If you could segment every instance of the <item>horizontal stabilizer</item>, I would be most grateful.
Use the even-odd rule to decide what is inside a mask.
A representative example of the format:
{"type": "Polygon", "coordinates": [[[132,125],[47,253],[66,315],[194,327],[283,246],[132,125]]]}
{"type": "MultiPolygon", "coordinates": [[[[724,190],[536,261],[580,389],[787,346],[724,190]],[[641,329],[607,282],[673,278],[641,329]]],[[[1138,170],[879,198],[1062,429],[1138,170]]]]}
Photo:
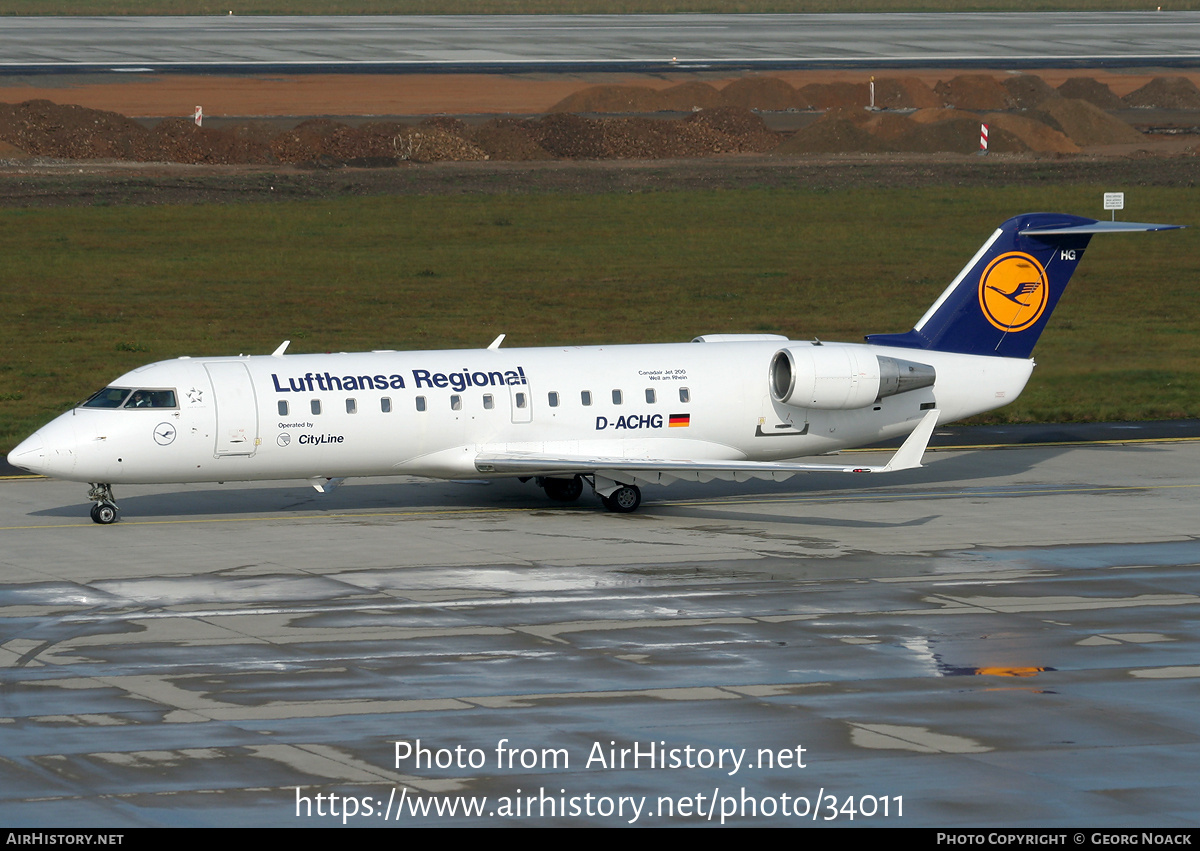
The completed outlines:
{"type": "Polygon", "coordinates": [[[1020,231],[1020,235],[1030,235],[1036,237],[1040,235],[1097,234],[1158,231],[1183,228],[1178,225],[1112,221],[1095,221],[1089,224],[1060,227],[1047,226],[1047,227],[1030,226],[1020,231]]]}

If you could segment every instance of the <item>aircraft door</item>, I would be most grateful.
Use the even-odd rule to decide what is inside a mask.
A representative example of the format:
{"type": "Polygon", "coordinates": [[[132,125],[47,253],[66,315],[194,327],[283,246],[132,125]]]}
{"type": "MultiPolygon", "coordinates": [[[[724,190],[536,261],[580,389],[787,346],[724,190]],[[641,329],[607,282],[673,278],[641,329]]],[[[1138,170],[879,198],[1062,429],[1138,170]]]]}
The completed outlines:
{"type": "Polygon", "coordinates": [[[219,362],[204,364],[214,388],[217,427],[216,433],[215,456],[249,456],[255,453],[259,442],[256,397],[248,369],[245,364],[238,362],[219,362]]]}

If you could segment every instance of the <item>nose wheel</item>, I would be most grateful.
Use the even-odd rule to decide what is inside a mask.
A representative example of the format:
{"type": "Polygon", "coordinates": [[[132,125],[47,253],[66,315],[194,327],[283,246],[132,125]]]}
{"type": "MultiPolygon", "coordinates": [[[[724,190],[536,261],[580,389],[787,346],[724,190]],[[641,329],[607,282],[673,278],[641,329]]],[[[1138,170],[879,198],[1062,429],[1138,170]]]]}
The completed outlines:
{"type": "Polygon", "coordinates": [[[96,524],[107,525],[116,522],[118,518],[118,511],[116,506],[110,503],[97,503],[91,507],[91,518],[96,524]]]}
{"type": "Polygon", "coordinates": [[[111,485],[104,483],[92,483],[89,497],[94,503],[90,512],[93,522],[103,525],[108,525],[114,523],[118,520],[118,510],[112,490],[111,485]]]}

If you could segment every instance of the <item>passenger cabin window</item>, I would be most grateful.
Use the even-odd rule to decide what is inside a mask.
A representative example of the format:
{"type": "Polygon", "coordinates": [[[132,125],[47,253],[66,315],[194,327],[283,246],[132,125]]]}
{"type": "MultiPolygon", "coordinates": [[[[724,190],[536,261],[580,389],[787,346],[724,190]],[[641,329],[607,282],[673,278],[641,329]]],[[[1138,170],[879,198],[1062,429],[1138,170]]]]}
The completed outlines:
{"type": "Polygon", "coordinates": [[[652,404],[656,403],[656,393],[654,388],[647,388],[645,391],[645,398],[647,403],[652,404]]]}
{"type": "Polygon", "coordinates": [[[450,398],[451,405],[451,409],[455,411],[460,411],[462,408],[462,397],[459,395],[452,395],[450,398]]]}
{"type": "Polygon", "coordinates": [[[583,406],[591,406],[592,402],[592,395],[590,391],[585,390],[581,392],[581,401],[583,406]]]}
{"type": "Polygon", "coordinates": [[[282,417],[288,416],[289,412],[289,405],[288,401],[284,400],[280,400],[277,405],[278,411],[278,415],[282,417]]]}
{"type": "Polygon", "coordinates": [[[679,398],[681,402],[686,403],[690,402],[690,392],[688,388],[684,387],[679,387],[679,398]]]}
{"type": "Polygon", "coordinates": [[[382,397],[380,401],[380,407],[382,413],[390,413],[392,410],[392,400],[388,397],[382,397]]]}
{"type": "Polygon", "coordinates": [[[415,404],[417,412],[422,412],[426,411],[427,407],[426,402],[426,397],[422,396],[418,396],[415,400],[415,404]]]}
{"type": "Polygon", "coordinates": [[[345,401],[346,413],[351,414],[355,414],[357,411],[357,406],[355,398],[347,398],[345,401]]]}
{"type": "Polygon", "coordinates": [[[615,388],[612,392],[612,401],[614,405],[622,405],[622,391],[615,388]]]}
{"type": "Polygon", "coordinates": [[[136,389],[125,403],[124,408],[177,408],[174,390],[158,390],[136,389]]]}
{"type": "Polygon", "coordinates": [[[488,410],[492,410],[494,407],[494,398],[492,394],[485,394],[483,397],[483,405],[484,409],[488,410]]]}
{"type": "Polygon", "coordinates": [[[314,399],[310,401],[310,407],[312,415],[320,415],[321,411],[321,403],[319,399],[314,399]]]}
{"type": "Polygon", "coordinates": [[[522,409],[527,408],[527,398],[525,392],[517,392],[515,395],[515,404],[517,408],[522,409]]]}
{"type": "Polygon", "coordinates": [[[558,407],[559,403],[559,393],[552,391],[548,393],[548,403],[550,407],[558,407]]]}

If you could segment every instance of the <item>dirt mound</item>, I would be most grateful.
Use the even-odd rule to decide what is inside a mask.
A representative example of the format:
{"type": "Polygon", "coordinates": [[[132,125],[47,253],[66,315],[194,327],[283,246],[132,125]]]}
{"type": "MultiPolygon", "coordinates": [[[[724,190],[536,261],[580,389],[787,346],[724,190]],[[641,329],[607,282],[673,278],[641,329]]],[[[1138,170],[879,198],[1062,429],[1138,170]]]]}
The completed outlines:
{"type": "Polygon", "coordinates": [[[706,127],[729,136],[752,138],[762,136],[775,137],[762,118],[747,109],[735,106],[725,106],[700,111],[683,119],[684,123],[706,127]]]}
{"type": "Polygon", "coordinates": [[[1011,99],[1006,89],[991,76],[977,74],[975,75],[959,75],[948,82],[940,81],[933,89],[942,99],[945,105],[962,109],[987,111],[1011,109],[1011,99]]]}
{"type": "Polygon", "coordinates": [[[1125,96],[1122,101],[1129,107],[1142,108],[1185,109],[1200,109],[1200,90],[1186,77],[1157,77],[1149,83],[1125,96]]]}
{"type": "Polygon", "coordinates": [[[953,119],[968,117],[974,119],[975,115],[967,111],[953,108],[932,108],[923,109],[911,114],[910,119],[919,124],[930,124],[953,119]]]}
{"type": "Polygon", "coordinates": [[[570,159],[596,159],[604,157],[604,150],[601,135],[601,122],[568,113],[556,113],[545,116],[531,126],[535,143],[556,157],[570,159]]]}
{"type": "Polygon", "coordinates": [[[475,145],[487,154],[490,159],[506,161],[525,161],[554,159],[553,155],[535,140],[536,124],[531,120],[502,118],[490,120],[475,128],[470,138],[475,145]]]}
{"type": "Polygon", "coordinates": [[[918,78],[880,78],[875,81],[875,104],[877,108],[891,109],[940,107],[943,101],[931,88],[918,78]]]}
{"type": "Polygon", "coordinates": [[[398,161],[430,162],[447,160],[466,161],[486,159],[488,154],[456,131],[465,131],[465,125],[456,120],[438,118],[413,127],[395,122],[370,122],[354,128],[328,119],[315,119],[303,122],[294,129],[277,135],[270,143],[270,150],[279,161],[290,163],[354,163],[359,162],[381,164],[398,161]]]}
{"type": "MultiPolygon", "coordinates": [[[[1061,132],[1035,119],[1009,113],[989,113],[983,117],[983,122],[989,125],[989,137],[994,134],[998,131],[1008,133],[1020,140],[1029,150],[1044,153],[1066,154],[1079,152],[1079,146],[1061,132]]],[[[992,142],[989,138],[989,148],[992,142]]]]}
{"type": "Polygon", "coordinates": [[[1023,75],[1007,77],[1002,83],[1014,107],[1020,109],[1028,109],[1036,107],[1047,99],[1060,97],[1060,93],[1037,75],[1023,75]]]}
{"type": "Polygon", "coordinates": [[[1089,101],[1071,98],[1061,98],[1043,103],[1041,109],[1030,115],[1035,118],[1042,118],[1047,124],[1060,130],[1079,146],[1085,146],[1136,143],[1144,140],[1142,134],[1119,119],[1112,116],[1089,101]]]}
{"type": "Polygon", "coordinates": [[[660,111],[658,91],[649,87],[613,85],[591,87],[572,94],[550,108],[547,112],[554,113],[644,113],[660,111]]]}
{"type": "Polygon", "coordinates": [[[17,104],[0,104],[0,139],[32,155],[72,159],[110,158],[128,160],[143,159],[150,143],[149,132],[139,124],[119,114],[72,105],[59,105],[47,100],[33,100],[17,104]]]}
{"type": "Polygon", "coordinates": [[[1104,110],[1114,110],[1124,108],[1124,104],[1121,99],[1114,94],[1108,86],[1090,77],[1072,77],[1058,87],[1058,93],[1064,98],[1084,100],[1104,110]]]}
{"type": "Polygon", "coordinates": [[[867,121],[858,125],[867,131],[884,146],[912,131],[918,124],[909,116],[900,115],[889,113],[876,113],[870,115],[867,121]]]}
{"type": "Polygon", "coordinates": [[[767,129],[762,119],[747,110],[734,107],[720,107],[693,113],[680,121],[666,121],[635,117],[629,118],[598,120],[567,114],[555,114],[525,125],[534,143],[555,157],[581,159],[699,157],[715,154],[764,152],[778,145],[779,137],[767,129]]]}
{"type": "Polygon", "coordinates": [[[985,120],[963,110],[939,109],[921,110],[911,116],[843,109],[828,111],[822,119],[799,131],[774,150],[776,154],[873,152],[893,151],[919,153],[972,153],[979,150],[980,123],[989,122],[989,150],[998,153],[1016,153],[1030,151],[1046,153],[1078,153],[1078,147],[1062,133],[1031,118],[1005,113],[989,114],[985,120]]]}
{"type": "Polygon", "coordinates": [[[282,132],[272,140],[270,147],[273,154],[280,162],[289,163],[307,162],[322,156],[333,156],[333,151],[342,147],[341,143],[350,130],[347,125],[328,119],[308,119],[291,130],[282,132]]]}
{"type": "Polygon", "coordinates": [[[773,150],[773,155],[786,155],[816,153],[845,153],[875,150],[877,144],[872,134],[843,114],[829,115],[798,131],[773,150]]]}
{"type": "Polygon", "coordinates": [[[722,92],[710,84],[698,81],[689,81],[658,92],[660,110],[682,112],[719,107],[726,104],[722,92]]]}
{"type": "Polygon", "coordinates": [[[603,122],[598,128],[600,149],[599,157],[607,159],[656,159],[691,155],[692,147],[683,134],[679,133],[675,122],[666,122],[638,117],[603,122]]]}
{"type": "Polygon", "coordinates": [[[728,84],[720,92],[726,104],[744,108],[771,111],[782,111],[798,108],[797,95],[796,90],[785,81],[769,77],[744,77],[728,84]]]}
{"type": "MultiPolygon", "coordinates": [[[[493,158],[505,160],[702,157],[714,154],[764,152],[778,145],[779,135],[769,130],[761,118],[744,108],[723,106],[692,112],[682,120],[634,118],[592,119],[569,113],[554,113],[537,120],[493,120],[473,129],[458,119],[438,116],[426,119],[415,127],[394,122],[369,122],[357,127],[325,118],[306,120],[292,129],[277,133],[263,123],[246,123],[220,129],[198,127],[187,118],[164,119],[151,131],[119,115],[74,107],[61,107],[48,101],[34,101],[16,106],[0,105],[0,140],[14,151],[65,159],[114,159],[202,164],[285,163],[331,167],[339,165],[387,166],[403,162],[467,161],[493,158]]],[[[694,84],[676,92],[691,101],[719,99],[719,92],[704,84],[694,84]]]]}
{"type": "Polygon", "coordinates": [[[263,164],[277,161],[268,143],[259,137],[252,129],[237,128],[218,131],[197,126],[191,119],[173,118],[160,122],[151,132],[151,146],[144,154],[143,158],[195,164],[233,164],[242,163],[263,164]]]}
{"type": "Polygon", "coordinates": [[[448,116],[429,116],[419,122],[419,126],[426,127],[437,128],[457,135],[464,136],[467,134],[468,126],[463,120],[448,116]]]}
{"type": "Polygon", "coordinates": [[[423,162],[462,161],[477,161],[489,159],[487,153],[471,142],[439,126],[422,125],[414,128],[402,127],[393,134],[389,133],[392,151],[385,149],[376,154],[374,146],[364,145],[363,153],[358,154],[357,159],[391,155],[402,161],[423,162]]]}
{"type": "Polygon", "coordinates": [[[863,108],[870,104],[868,83],[856,83],[836,82],[827,84],[815,83],[804,86],[797,91],[797,105],[802,109],[824,110],[834,108],[854,107],[863,108]]]}
{"type": "MultiPolygon", "coordinates": [[[[980,132],[980,119],[960,115],[945,120],[917,125],[912,131],[893,141],[890,146],[895,151],[924,153],[933,152],[974,153],[979,150],[980,132]]],[[[1016,136],[1002,128],[995,128],[989,135],[989,151],[999,153],[1016,153],[1028,151],[1028,147],[1016,136]]]]}
{"type": "MultiPolygon", "coordinates": [[[[941,97],[912,78],[883,78],[876,82],[877,111],[863,109],[869,98],[867,83],[838,83],[806,86],[799,92],[777,78],[755,76],[732,82],[722,91],[697,80],[662,90],[633,86],[595,86],[560,102],[557,109],[675,111],[686,117],[591,117],[571,112],[555,112],[534,120],[495,119],[474,127],[446,115],[427,118],[417,125],[378,121],[355,126],[326,118],[308,120],[282,132],[262,121],[201,128],[186,118],[164,119],[151,129],[118,114],[37,100],[14,105],[0,104],[0,156],[44,156],[62,159],[109,159],[231,165],[286,163],[322,167],[343,165],[386,166],[407,162],[570,159],[687,158],[736,153],[813,153],[909,151],[924,153],[978,151],[980,116],[968,110],[926,106],[907,116],[886,109],[937,102],[941,97]],[[727,97],[767,112],[803,105],[824,108],[825,116],[784,141],[750,107],[726,104],[727,97]]],[[[1145,141],[1137,131],[1087,101],[1059,96],[1035,75],[995,79],[982,75],[963,75],[937,86],[942,95],[964,104],[1041,102],[1039,107],[1016,114],[988,109],[992,151],[1074,154],[1079,146],[1122,145],[1145,141]]],[[[1200,92],[1184,79],[1158,78],[1140,91],[1146,101],[1200,104],[1200,92]]],[[[1079,80],[1063,89],[1112,94],[1079,80]]]]}

